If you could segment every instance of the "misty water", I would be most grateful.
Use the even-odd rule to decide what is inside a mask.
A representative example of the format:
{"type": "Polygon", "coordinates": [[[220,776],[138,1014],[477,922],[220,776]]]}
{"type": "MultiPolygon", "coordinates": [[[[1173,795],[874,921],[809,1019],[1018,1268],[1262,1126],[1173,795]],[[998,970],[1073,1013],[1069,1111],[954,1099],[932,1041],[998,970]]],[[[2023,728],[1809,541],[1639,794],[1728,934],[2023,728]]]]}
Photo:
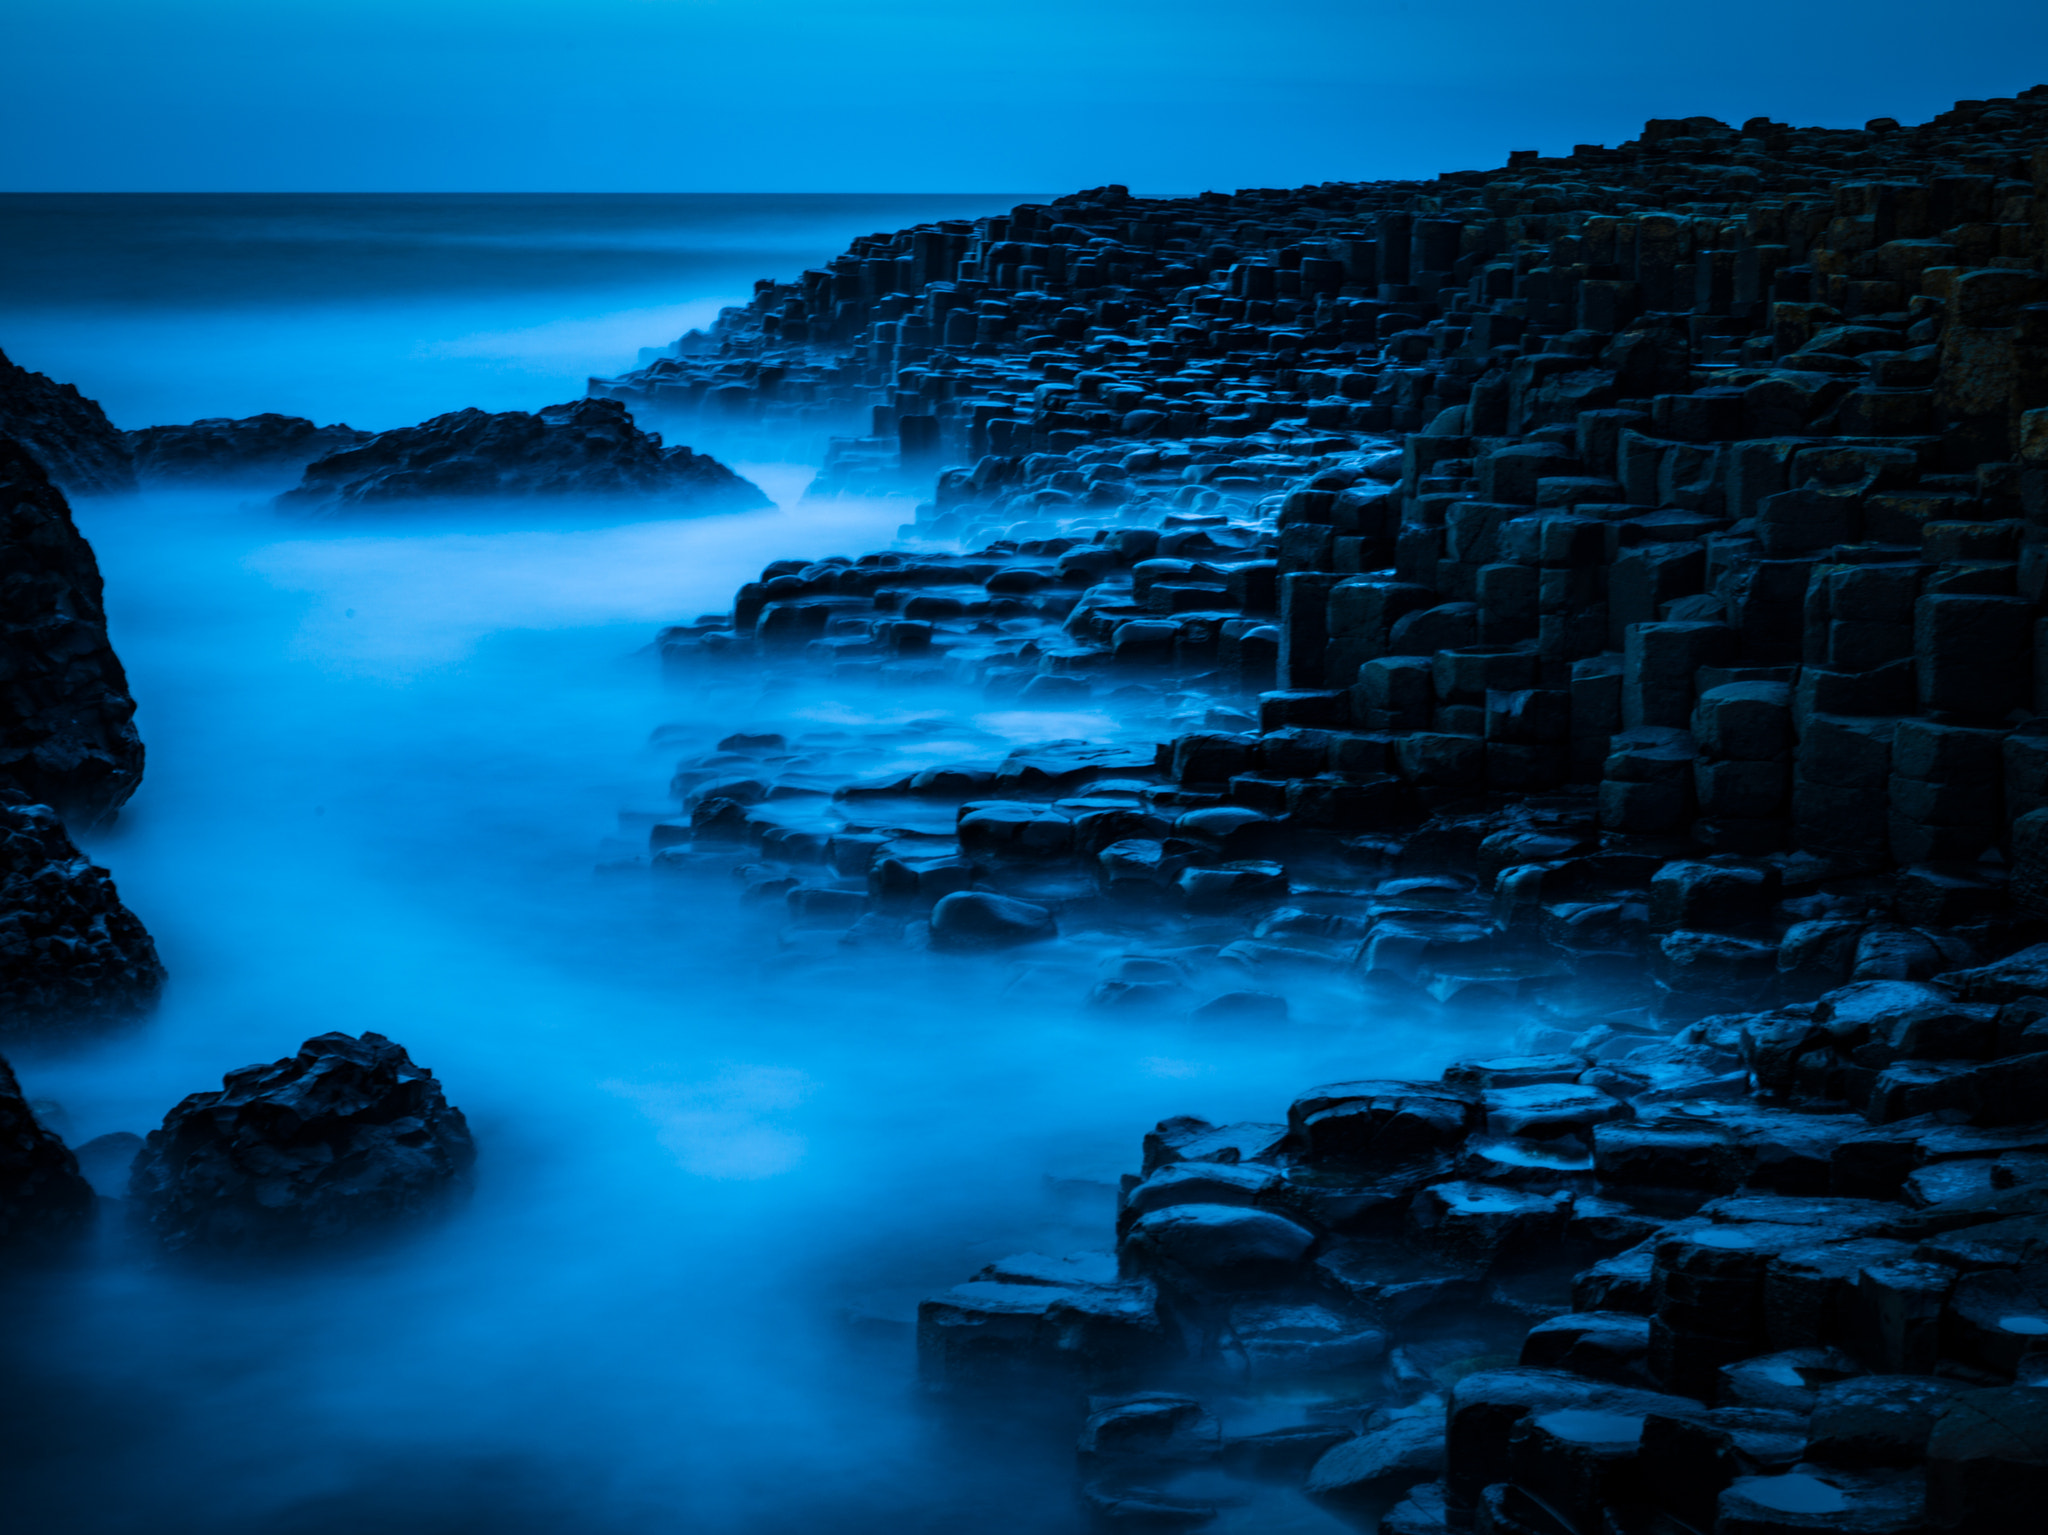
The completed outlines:
{"type": "MultiPolygon", "coordinates": [[[[1275,1119],[1300,1088],[1336,1077],[1428,1073],[1493,1033],[1367,1011],[1343,988],[1301,992],[1291,1024],[1253,1028],[1087,1011],[1087,952],[986,961],[855,951],[789,938],[722,873],[663,876],[634,865],[678,758],[746,727],[866,741],[878,766],[996,755],[1013,743],[1140,730],[1141,721],[1017,709],[964,690],[885,694],[825,685],[766,694],[743,672],[712,685],[665,689],[648,647],[656,626],[717,609],[768,559],[886,548],[908,500],[802,502],[810,446],[739,466],[775,495],[775,511],[686,520],[615,507],[486,506],[325,524],[284,520],[242,489],[80,503],[150,752],[146,781],[117,825],[88,841],[156,937],[174,980],[159,1014],[124,1035],[14,1054],[25,1085],[69,1141],[151,1128],[179,1098],[326,1030],[386,1032],[436,1071],[478,1136],[476,1197],[447,1223],[354,1256],[258,1271],[196,1273],[145,1262],[110,1206],[95,1250],[71,1270],[11,1282],[0,1427],[12,1528],[38,1532],[243,1532],[1064,1531],[1080,1527],[1060,1432],[931,1399],[915,1381],[914,1301],[1007,1254],[1107,1248],[1117,1179],[1161,1116],[1275,1119]]],[[[378,428],[467,404],[537,408],[744,295],[752,276],[795,272],[867,230],[1006,206],[988,199],[553,199],[208,201],[0,199],[12,231],[0,347],[104,401],[122,427],[273,408],[378,428]]]]}

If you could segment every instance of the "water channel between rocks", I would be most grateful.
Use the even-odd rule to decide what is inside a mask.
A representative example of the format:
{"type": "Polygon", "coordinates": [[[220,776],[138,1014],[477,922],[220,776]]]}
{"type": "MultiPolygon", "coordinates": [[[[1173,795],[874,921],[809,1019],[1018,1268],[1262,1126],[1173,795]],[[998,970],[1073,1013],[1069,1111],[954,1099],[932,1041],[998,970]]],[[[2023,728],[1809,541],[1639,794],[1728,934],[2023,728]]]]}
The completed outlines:
{"type": "Polygon", "coordinates": [[[712,689],[664,690],[647,647],[656,624],[722,606],[737,583],[780,554],[884,547],[907,508],[897,501],[794,504],[803,466],[741,466],[792,504],[773,512],[668,523],[488,510],[369,526],[292,525],[222,495],[83,504],[151,751],[148,779],[118,826],[90,845],[155,934],[176,980],[161,1013],[138,1030],[75,1053],[22,1056],[22,1076],[73,1145],[110,1130],[146,1131],[177,1098],[329,1029],[388,1032],[434,1069],[474,1124],[483,1153],[476,1202],[443,1230],[363,1257],[275,1273],[205,1279],[146,1268],[111,1235],[83,1273],[34,1293],[12,1416],[19,1496],[48,1529],[246,1531],[961,1529],[1052,1531],[1075,1526],[1067,1445],[935,1408],[917,1391],[910,1324],[915,1300],[1008,1253],[1108,1247],[1117,1174],[1135,1167],[1140,1133],[1169,1113],[1264,1119],[1308,1081],[1428,1074],[1497,1033],[1368,1013],[1350,990],[1298,993],[1292,1022],[1257,1027],[1086,1011],[1085,953],[1045,962],[790,949],[722,876],[605,867],[640,851],[677,756],[747,726],[870,736],[885,765],[972,756],[1043,738],[1119,736],[1111,716],[1019,710],[968,692],[763,694],[743,673],[712,689]]]}

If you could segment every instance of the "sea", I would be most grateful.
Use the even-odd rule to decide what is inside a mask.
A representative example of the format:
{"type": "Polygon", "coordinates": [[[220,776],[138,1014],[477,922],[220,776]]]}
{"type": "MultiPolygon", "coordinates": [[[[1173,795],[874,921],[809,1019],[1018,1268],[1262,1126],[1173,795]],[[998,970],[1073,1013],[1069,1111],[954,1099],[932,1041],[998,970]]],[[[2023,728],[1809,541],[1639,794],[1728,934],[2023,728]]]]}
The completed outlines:
{"type": "MultiPolygon", "coordinates": [[[[915,1368],[914,1305],[1006,1255],[1107,1249],[1118,1175],[1136,1169],[1141,1134],[1165,1115],[1270,1120],[1315,1081],[1434,1071],[1469,1040],[1332,995],[1261,1028],[1094,1011],[1020,961],[941,965],[893,955],[820,956],[718,878],[657,875],[644,858],[678,759],[735,730],[872,734],[901,763],[1119,732],[1110,712],[1021,710],[963,689],[884,695],[828,680],[767,690],[742,671],[708,686],[665,687],[651,645],[657,627],[718,610],[769,559],[887,548],[911,498],[806,498],[816,443],[734,463],[772,495],[771,510],[699,518],[614,506],[489,505],[295,522],[241,485],[78,501],[149,753],[145,783],[116,823],[85,840],[155,936],[172,979],[160,1011],[127,1031],[11,1050],[38,1110],[75,1146],[112,1131],[149,1132],[181,1098],[328,1030],[383,1032],[435,1071],[481,1147],[475,1198],[445,1223],[355,1252],[269,1266],[165,1264],[129,1239],[112,1179],[94,1247],[69,1267],[7,1278],[0,1299],[0,1484],[19,1535],[1063,1535],[1089,1528],[1074,1494],[1071,1421],[937,1394],[915,1368]]],[[[123,428],[274,411],[380,430],[466,406],[528,410],[569,398],[747,297],[757,277],[790,277],[866,232],[1003,211],[1027,193],[943,196],[0,196],[0,345],[16,362],[79,386],[123,428]]],[[[1343,1530],[1321,1510],[1253,1501],[1211,1527],[1220,1535],[1343,1530]]]]}

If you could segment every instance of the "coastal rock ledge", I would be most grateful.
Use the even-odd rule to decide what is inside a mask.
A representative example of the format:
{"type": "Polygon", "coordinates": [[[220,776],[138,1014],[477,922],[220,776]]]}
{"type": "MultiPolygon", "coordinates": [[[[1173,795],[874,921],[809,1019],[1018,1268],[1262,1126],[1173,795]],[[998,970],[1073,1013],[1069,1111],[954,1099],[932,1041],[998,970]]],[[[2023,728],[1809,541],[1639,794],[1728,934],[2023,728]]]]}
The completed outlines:
{"type": "Polygon", "coordinates": [[[664,447],[660,436],[639,430],[623,405],[611,400],[585,399],[544,408],[538,413],[461,410],[385,433],[308,465],[302,484],[277,498],[281,510],[327,512],[444,498],[572,496],[593,497],[637,496],[689,502],[692,510],[747,510],[771,504],[759,489],[711,457],[684,446],[664,447]]]}

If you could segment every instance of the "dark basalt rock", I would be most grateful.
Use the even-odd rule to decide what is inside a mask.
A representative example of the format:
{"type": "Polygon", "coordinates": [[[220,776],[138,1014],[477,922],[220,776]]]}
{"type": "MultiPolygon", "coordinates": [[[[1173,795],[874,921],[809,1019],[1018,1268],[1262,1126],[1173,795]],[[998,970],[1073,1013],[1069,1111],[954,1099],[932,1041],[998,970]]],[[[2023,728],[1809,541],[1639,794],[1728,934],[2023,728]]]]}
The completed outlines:
{"type": "Polygon", "coordinates": [[[154,1006],[166,978],[154,945],[141,923],[121,902],[108,872],[81,855],[50,808],[19,802],[0,801],[0,1035],[17,1035],[53,1029],[82,1029],[130,1019],[154,1006]]]}
{"type": "Polygon", "coordinates": [[[140,782],[144,750],[132,722],[135,708],[123,670],[108,641],[102,599],[102,581],[92,550],[75,526],[64,497],[25,446],[0,436],[0,782],[10,781],[34,800],[52,805],[73,824],[91,824],[118,809],[140,782]]]}
{"type": "Polygon", "coordinates": [[[145,484],[193,484],[231,480],[264,479],[289,482],[313,462],[369,441],[375,434],[340,424],[322,427],[306,418],[265,413],[245,418],[203,418],[186,425],[155,426],[123,434],[132,453],[136,475],[145,484]]]}
{"type": "Polygon", "coordinates": [[[411,1062],[404,1048],[377,1034],[329,1033],[307,1041],[293,1058],[227,1073],[222,1090],[188,1096],[148,1137],[131,1173],[130,1196],[137,1220],[159,1245],[171,1252],[276,1253],[339,1241],[431,1213],[465,1190],[476,1152],[463,1114],[448,1105],[432,1072],[411,1062]]]}
{"type": "Polygon", "coordinates": [[[624,406],[612,400],[582,399],[530,413],[462,410],[389,432],[310,464],[300,485],[277,498],[281,509],[306,512],[334,511],[443,498],[565,496],[657,498],[687,504],[694,510],[745,510],[770,504],[761,491],[714,459],[683,446],[664,448],[659,435],[638,430],[624,406]]]}
{"type": "Polygon", "coordinates": [[[127,493],[137,488],[134,470],[125,436],[113,427],[98,404],[80,394],[76,388],[22,368],[0,353],[0,434],[17,439],[57,483],[73,495],[127,493]]]}
{"type": "Polygon", "coordinates": [[[952,950],[1002,949],[1048,939],[1056,935],[1056,926],[1050,913],[1043,906],[994,894],[964,891],[946,895],[936,903],[931,917],[932,939],[936,947],[952,950]]]}
{"type": "Polygon", "coordinates": [[[0,1258],[54,1246],[83,1232],[97,1208],[92,1187],[80,1173],[76,1159],[59,1138],[39,1123],[8,1064],[0,1059],[0,1258]]]}
{"type": "MultiPolygon", "coordinates": [[[[929,486],[902,545],[856,557],[775,559],[718,614],[662,631],[663,668],[688,687],[742,664],[880,686],[977,682],[1001,708],[1100,706],[1149,737],[959,758],[927,773],[871,781],[856,750],[686,760],[660,840],[758,849],[750,891],[811,884],[819,861],[896,916],[929,910],[934,946],[992,902],[1025,900],[1049,948],[1031,983],[1105,1003],[1348,988],[1359,1019],[1499,1014],[1519,1031],[1437,1082],[1343,1081],[1297,1098],[1285,1128],[1163,1121],[1118,1199],[1118,1273],[1146,1290],[1160,1355],[1120,1354],[1119,1388],[1234,1389],[1281,1371],[1327,1373],[1334,1392],[1278,1434],[1327,1447],[1306,1491],[1388,1502],[1415,1484],[1390,1531],[1914,1531],[2018,1528],[2040,1501],[2040,1382],[2048,1378],[2048,889],[2048,683],[2034,640],[2047,607],[2048,85],[1902,129],[1653,119],[1632,142],[1438,177],[1142,200],[1109,186],[983,218],[866,237],[632,374],[590,386],[655,418],[874,434],[835,437],[811,496],[929,486]],[[1055,967],[1100,946],[1093,991],[1055,967]],[[1951,1404],[1948,1382],[2012,1387],[1951,1404]]],[[[1071,1345],[1039,1278],[929,1304],[919,1346],[932,1379],[990,1389],[989,1354],[1045,1380],[1071,1345]]],[[[1188,1481],[1101,1480],[1090,1500],[1101,1519],[1200,1521],[1188,1481]]],[[[1384,1070],[1364,1037],[1352,1076],[1384,1070]]]]}

